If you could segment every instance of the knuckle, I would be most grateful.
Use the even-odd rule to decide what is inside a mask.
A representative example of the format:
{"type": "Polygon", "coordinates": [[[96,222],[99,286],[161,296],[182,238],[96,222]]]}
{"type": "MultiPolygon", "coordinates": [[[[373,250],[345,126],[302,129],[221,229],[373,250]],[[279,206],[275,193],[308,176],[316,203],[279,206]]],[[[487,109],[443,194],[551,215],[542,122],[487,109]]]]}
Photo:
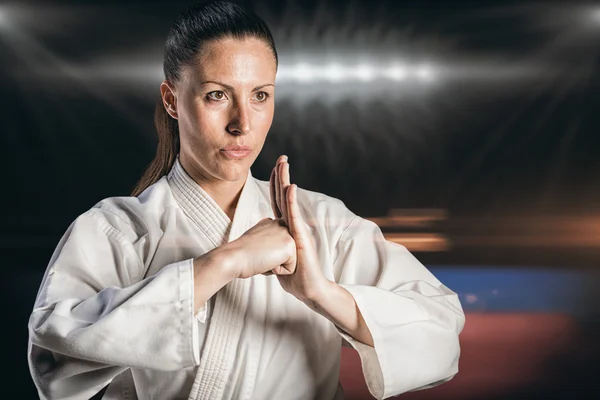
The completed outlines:
{"type": "Polygon", "coordinates": [[[295,246],[295,242],[293,238],[291,236],[287,235],[284,240],[285,240],[285,244],[290,247],[295,246]]]}

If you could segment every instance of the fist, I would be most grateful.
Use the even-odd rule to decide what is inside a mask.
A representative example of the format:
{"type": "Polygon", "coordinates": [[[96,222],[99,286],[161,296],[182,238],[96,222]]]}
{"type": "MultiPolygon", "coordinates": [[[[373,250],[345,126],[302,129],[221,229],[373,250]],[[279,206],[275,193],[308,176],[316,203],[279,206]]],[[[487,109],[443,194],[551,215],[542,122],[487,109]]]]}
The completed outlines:
{"type": "Polygon", "coordinates": [[[229,243],[228,247],[236,251],[238,268],[237,273],[237,278],[247,278],[259,274],[263,274],[271,272],[278,275],[289,275],[293,274],[296,266],[296,246],[295,242],[284,223],[280,219],[275,220],[267,218],[260,221],[254,226],[237,239],[229,243]]]}

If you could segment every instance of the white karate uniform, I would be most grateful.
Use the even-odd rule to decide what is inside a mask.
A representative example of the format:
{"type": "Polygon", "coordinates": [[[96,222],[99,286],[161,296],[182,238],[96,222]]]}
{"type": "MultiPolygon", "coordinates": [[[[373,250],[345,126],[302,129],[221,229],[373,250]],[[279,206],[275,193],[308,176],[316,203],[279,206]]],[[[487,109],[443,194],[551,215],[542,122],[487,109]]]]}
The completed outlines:
{"type": "Polygon", "coordinates": [[[281,288],[276,276],[258,275],[248,279],[235,279],[214,295],[197,314],[194,309],[193,259],[229,241],[236,239],[261,219],[274,216],[270,204],[269,183],[255,179],[249,172],[232,222],[207,193],[190,178],[177,160],[170,173],[137,197],[107,198],[77,218],[64,234],[47,268],[29,322],[29,368],[41,399],[88,399],[110,383],[105,399],[175,399],[243,399],[330,400],[344,397],[339,384],[339,360],[343,338],[358,351],[368,389],[378,399],[446,382],[457,373],[460,350],[458,336],[464,325],[464,315],[457,295],[442,284],[404,247],[385,240],[377,225],[352,213],[337,199],[305,190],[298,190],[298,202],[307,225],[314,238],[322,270],[327,278],[340,284],[352,294],[373,337],[374,348],[358,342],[281,288]]]}

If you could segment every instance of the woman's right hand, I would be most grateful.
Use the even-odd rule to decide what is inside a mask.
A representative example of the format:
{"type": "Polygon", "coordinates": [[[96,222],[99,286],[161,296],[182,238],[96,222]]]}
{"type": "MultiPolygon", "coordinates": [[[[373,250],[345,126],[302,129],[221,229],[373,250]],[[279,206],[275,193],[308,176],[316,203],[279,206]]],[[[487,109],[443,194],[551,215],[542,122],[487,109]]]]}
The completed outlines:
{"type": "Polygon", "coordinates": [[[233,259],[234,273],[236,278],[247,278],[259,274],[267,274],[288,275],[293,274],[296,266],[296,245],[286,226],[278,219],[264,218],[237,239],[224,245],[222,250],[226,250],[233,259]]]}
{"type": "Polygon", "coordinates": [[[258,274],[292,275],[296,267],[296,245],[288,229],[281,221],[267,218],[260,221],[254,226],[237,239],[216,248],[194,259],[194,310],[199,310],[206,301],[232,280],[236,278],[248,278],[258,274]]]}

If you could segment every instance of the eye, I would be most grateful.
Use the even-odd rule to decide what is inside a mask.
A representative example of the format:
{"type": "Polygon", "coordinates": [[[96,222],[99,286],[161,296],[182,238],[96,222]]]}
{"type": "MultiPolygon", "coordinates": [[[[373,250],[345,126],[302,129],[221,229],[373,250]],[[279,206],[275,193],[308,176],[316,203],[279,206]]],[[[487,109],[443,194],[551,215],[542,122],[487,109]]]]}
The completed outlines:
{"type": "Polygon", "coordinates": [[[226,97],[224,92],[219,90],[215,91],[214,91],[207,93],[207,96],[209,100],[220,101],[225,99],[226,97]]]}
{"type": "Polygon", "coordinates": [[[257,92],[254,97],[258,102],[264,102],[268,99],[269,95],[269,93],[262,91],[261,92],[257,92]]]}

